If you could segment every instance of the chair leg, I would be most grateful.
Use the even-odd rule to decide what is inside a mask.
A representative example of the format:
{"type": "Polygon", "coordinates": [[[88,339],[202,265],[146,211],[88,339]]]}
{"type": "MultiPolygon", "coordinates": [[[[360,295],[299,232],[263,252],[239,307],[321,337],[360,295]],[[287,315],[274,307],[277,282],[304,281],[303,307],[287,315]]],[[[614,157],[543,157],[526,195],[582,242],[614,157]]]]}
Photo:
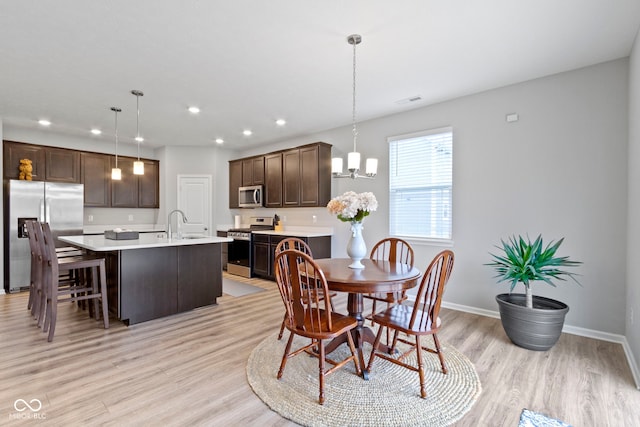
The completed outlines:
{"type": "Polygon", "coordinates": [[[383,331],[384,327],[380,326],[373,344],[373,348],[371,352],[370,358],[366,368],[366,370],[370,372],[371,371],[373,362],[376,354],[376,350],[381,338],[383,331]]]}
{"type": "Polygon", "coordinates": [[[58,281],[57,277],[52,277],[51,293],[50,298],[48,306],[50,315],[48,317],[45,321],[45,327],[48,321],[48,342],[52,342],[55,331],[57,318],[57,307],[58,281]]]}
{"type": "Polygon", "coordinates": [[[420,341],[420,336],[416,334],[415,338],[416,342],[416,354],[418,367],[418,371],[420,380],[420,393],[422,398],[426,398],[427,396],[425,388],[425,384],[424,371],[422,356],[422,349],[420,341]]]}
{"type": "Polygon", "coordinates": [[[281,379],[281,377],[282,377],[289,354],[292,344],[294,336],[294,333],[291,333],[285,349],[284,352],[281,364],[277,375],[277,379],[281,379]]]}
{"type": "Polygon", "coordinates": [[[325,375],[325,349],[322,340],[317,340],[317,344],[319,352],[319,404],[323,406],[325,399],[324,391],[325,375]]]}
{"type": "Polygon", "coordinates": [[[278,340],[282,340],[281,339],[284,333],[285,325],[287,314],[285,313],[280,329],[279,334],[277,338],[278,340]]]}
{"type": "Polygon", "coordinates": [[[101,260],[99,268],[100,280],[100,287],[101,299],[103,314],[103,320],[104,328],[107,329],[109,328],[109,323],[108,300],[107,290],[106,271],[106,265],[104,260],[101,260]]]}
{"type": "Polygon", "coordinates": [[[433,334],[434,343],[436,348],[436,351],[440,360],[442,371],[446,375],[448,371],[445,365],[444,357],[440,344],[439,340],[436,334],[433,334]]]}
{"type": "Polygon", "coordinates": [[[357,353],[351,332],[347,332],[347,340],[353,359],[356,370],[356,373],[359,377],[362,373],[362,369],[366,368],[365,367],[360,365],[358,353],[357,353]]]}

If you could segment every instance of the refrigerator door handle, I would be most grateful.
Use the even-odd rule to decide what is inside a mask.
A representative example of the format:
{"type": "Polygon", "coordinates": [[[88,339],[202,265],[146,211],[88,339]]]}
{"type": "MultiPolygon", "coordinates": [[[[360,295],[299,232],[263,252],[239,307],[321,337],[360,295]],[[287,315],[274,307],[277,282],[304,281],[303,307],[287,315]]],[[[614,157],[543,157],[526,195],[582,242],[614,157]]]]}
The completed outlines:
{"type": "Polygon", "coordinates": [[[44,215],[44,220],[46,223],[50,223],[50,205],[49,198],[45,198],[44,209],[45,210],[44,215]]]}
{"type": "Polygon", "coordinates": [[[45,203],[46,205],[45,199],[40,199],[39,202],[39,215],[38,220],[42,222],[45,222],[45,203]]]}

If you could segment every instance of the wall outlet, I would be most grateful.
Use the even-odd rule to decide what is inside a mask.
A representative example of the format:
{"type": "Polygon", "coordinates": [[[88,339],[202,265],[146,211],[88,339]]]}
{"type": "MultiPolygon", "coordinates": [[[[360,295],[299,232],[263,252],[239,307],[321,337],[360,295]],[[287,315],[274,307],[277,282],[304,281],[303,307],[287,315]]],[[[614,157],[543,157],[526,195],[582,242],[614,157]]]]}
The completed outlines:
{"type": "Polygon", "coordinates": [[[286,222],[287,220],[287,216],[285,215],[286,216],[282,216],[282,222],[286,222]]]}
{"type": "Polygon", "coordinates": [[[133,215],[128,215],[128,221],[133,221],[134,219],[133,215]]]}
{"type": "Polygon", "coordinates": [[[88,215],[88,222],[93,222],[94,218],[93,215],[88,215]]]}
{"type": "Polygon", "coordinates": [[[312,221],[314,224],[317,223],[317,216],[315,215],[312,216],[312,221]]]}

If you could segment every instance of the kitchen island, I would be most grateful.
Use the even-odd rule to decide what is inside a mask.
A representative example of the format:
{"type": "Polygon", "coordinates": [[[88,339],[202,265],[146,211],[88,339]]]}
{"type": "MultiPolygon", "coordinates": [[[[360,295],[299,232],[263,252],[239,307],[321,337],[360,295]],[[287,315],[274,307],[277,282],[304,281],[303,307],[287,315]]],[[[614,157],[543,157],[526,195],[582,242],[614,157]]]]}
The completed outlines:
{"type": "Polygon", "coordinates": [[[110,311],[126,324],[130,325],[190,310],[199,307],[216,304],[218,299],[222,294],[222,284],[221,245],[232,240],[220,237],[193,237],[178,239],[167,239],[163,233],[140,233],[138,239],[130,240],[115,240],[107,239],[102,235],[60,236],[59,240],[105,257],[107,266],[108,303],[110,311]]]}

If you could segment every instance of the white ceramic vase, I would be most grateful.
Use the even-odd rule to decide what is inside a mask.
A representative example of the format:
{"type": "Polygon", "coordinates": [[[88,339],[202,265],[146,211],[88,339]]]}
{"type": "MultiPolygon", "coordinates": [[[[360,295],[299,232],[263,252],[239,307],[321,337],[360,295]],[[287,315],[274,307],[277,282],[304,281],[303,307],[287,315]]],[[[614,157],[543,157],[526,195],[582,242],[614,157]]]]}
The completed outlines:
{"type": "Polygon", "coordinates": [[[347,253],[353,262],[348,266],[353,269],[361,269],[365,268],[361,261],[367,254],[366,244],[362,236],[362,222],[351,222],[351,236],[347,248],[347,253]]]}

